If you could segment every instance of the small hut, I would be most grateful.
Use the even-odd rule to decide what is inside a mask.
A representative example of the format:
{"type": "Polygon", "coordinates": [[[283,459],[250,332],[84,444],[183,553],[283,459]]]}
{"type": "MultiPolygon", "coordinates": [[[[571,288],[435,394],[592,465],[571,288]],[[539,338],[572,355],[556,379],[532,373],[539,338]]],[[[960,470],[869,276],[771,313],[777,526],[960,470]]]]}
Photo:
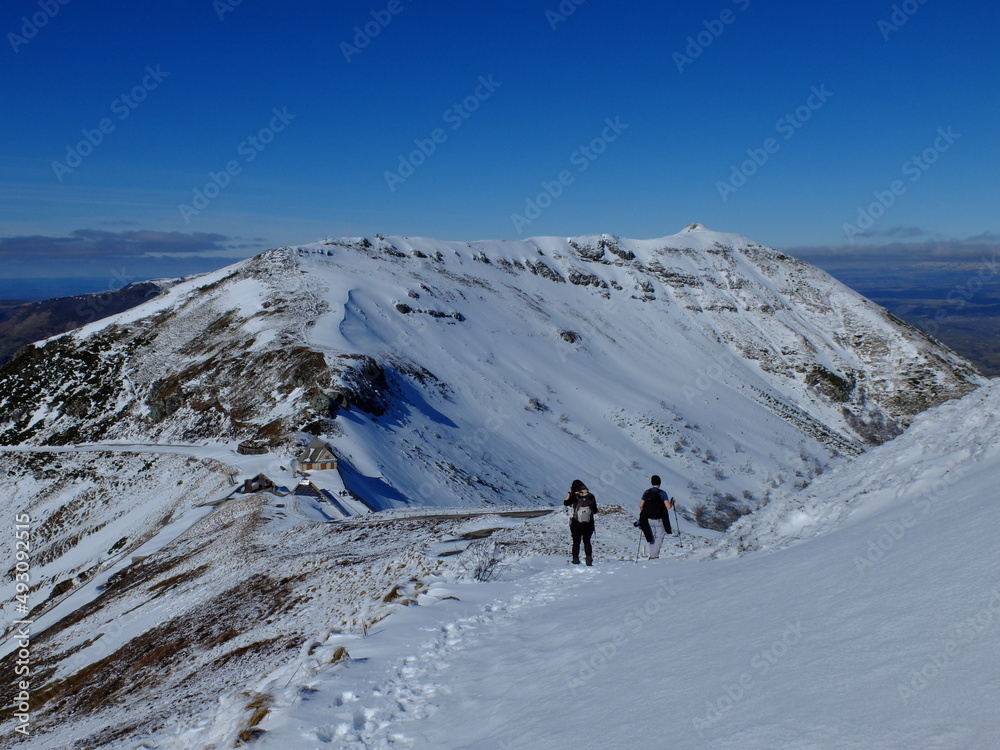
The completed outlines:
{"type": "Polygon", "coordinates": [[[314,437],[298,457],[299,468],[304,471],[321,470],[330,470],[337,469],[337,459],[330,446],[323,442],[318,437],[314,437]]]}
{"type": "Polygon", "coordinates": [[[273,492],[276,487],[275,483],[268,477],[264,473],[257,476],[246,479],[242,487],[239,491],[242,494],[247,494],[264,491],[273,492]]]}
{"type": "Polygon", "coordinates": [[[264,441],[256,440],[247,440],[242,442],[238,445],[237,452],[242,455],[261,455],[266,454],[270,451],[267,445],[264,441]]]}

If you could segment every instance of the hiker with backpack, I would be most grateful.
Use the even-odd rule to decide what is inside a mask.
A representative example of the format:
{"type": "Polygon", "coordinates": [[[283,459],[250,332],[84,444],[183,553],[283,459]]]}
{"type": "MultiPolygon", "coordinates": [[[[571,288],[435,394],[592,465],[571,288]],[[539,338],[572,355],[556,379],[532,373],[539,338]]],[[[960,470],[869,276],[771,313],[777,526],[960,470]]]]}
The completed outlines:
{"type": "Polygon", "coordinates": [[[657,559],[665,536],[671,532],[668,510],[674,507],[674,501],[667,493],[660,489],[661,478],[657,475],[653,475],[650,481],[652,486],[643,493],[640,502],[640,514],[638,523],[647,542],[651,545],[649,551],[649,560],[657,559]]]}
{"type": "Polygon", "coordinates": [[[595,529],[594,518],[597,512],[596,498],[581,480],[577,479],[573,482],[563,505],[571,507],[570,526],[572,538],[572,564],[580,564],[579,552],[582,540],[584,548],[586,565],[591,567],[593,560],[591,540],[595,529]]]}

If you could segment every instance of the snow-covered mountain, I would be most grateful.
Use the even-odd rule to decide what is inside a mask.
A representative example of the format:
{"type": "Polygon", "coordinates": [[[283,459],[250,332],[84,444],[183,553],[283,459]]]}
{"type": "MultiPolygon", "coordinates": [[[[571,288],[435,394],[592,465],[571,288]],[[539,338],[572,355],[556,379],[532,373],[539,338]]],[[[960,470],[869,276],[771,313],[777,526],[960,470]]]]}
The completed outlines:
{"type": "MultiPolygon", "coordinates": [[[[692,225],[676,236],[642,241],[603,236],[466,243],[378,236],[278,249],[179,285],[144,305],[24,350],[0,370],[0,466],[15,515],[29,519],[32,544],[28,590],[17,589],[14,548],[7,555],[6,613],[32,620],[34,729],[91,746],[134,747],[145,736],[153,747],[202,747],[253,729],[241,706],[248,701],[264,712],[272,698],[239,695],[294,659],[333,659],[336,632],[368,632],[401,605],[445,602],[454,594],[438,584],[462,578],[462,550],[485,521],[427,507],[503,510],[559,505],[571,478],[584,478],[604,509],[604,560],[625,560],[634,554],[633,512],[650,473],[660,473],[688,521],[720,527],[775,498],[785,510],[826,467],[840,465],[898,434],[927,408],[968,393],[986,382],[968,363],[809,265],[742,238],[692,225]],[[322,496],[233,491],[259,474],[294,490],[298,446],[309,433],[320,435],[337,452],[340,470],[315,473],[322,496]],[[241,439],[267,444],[270,454],[242,456],[234,450],[241,439]],[[166,745],[179,723],[185,739],[166,745]]],[[[516,557],[563,552],[564,520],[557,515],[530,521],[492,515],[493,539],[516,557]]],[[[683,555],[701,557],[770,545],[770,537],[738,527],[737,536],[692,535],[683,555]]],[[[0,674],[15,681],[17,637],[4,643],[0,674]]]]}
{"type": "MultiPolygon", "coordinates": [[[[820,477],[805,500],[790,492],[761,513],[783,510],[784,526],[743,519],[726,539],[686,559],[610,562],[581,570],[544,556],[522,561],[501,584],[438,585],[433,593],[460,597],[399,613],[374,637],[332,634],[323,648],[346,648],[352,659],[334,666],[294,659],[253,686],[254,695],[270,694],[270,712],[259,724],[259,748],[430,748],[594,750],[605,748],[710,748],[724,750],[896,750],[903,748],[990,750],[999,746],[997,665],[1000,661],[1000,558],[996,555],[997,483],[1000,479],[1000,385],[995,382],[971,395],[921,414],[906,434],[820,477]],[[740,537],[771,550],[733,558],[694,561],[700,555],[727,558],[740,537]]],[[[198,733],[179,733],[178,739],[228,738],[227,725],[252,714],[246,705],[230,701],[198,733]]]]}
{"type": "MultiPolygon", "coordinates": [[[[330,525],[294,520],[262,496],[231,500],[179,538],[109,582],[103,594],[32,642],[42,670],[31,736],[19,737],[6,710],[0,747],[202,750],[225,747],[366,749],[663,747],[668,729],[670,746],[751,750],[931,747],[943,750],[992,750],[997,744],[995,666],[1000,658],[1000,561],[993,552],[1000,443],[1000,390],[995,383],[920,415],[906,434],[820,476],[806,497],[790,488],[717,541],[683,536],[667,543],[667,559],[636,563],[631,515],[612,511],[599,515],[595,567],[566,565],[567,524],[561,515],[530,519],[392,513],[330,525]],[[477,583],[462,573],[470,542],[491,530],[497,547],[513,550],[500,582],[477,583]],[[758,551],[734,557],[742,540],[758,551]],[[351,606],[357,618],[340,619],[351,606]]],[[[13,658],[2,660],[4,679],[12,678],[13,658]]]]}
{"type": "Polygon", "coordinates": [[[60,445],[100,441],[221,442],[254,437],[287,451],[302,429],[325,435],[338,451],[348,487],[380,509],[408,504],[453,506],[495,502],[550,502],[566,483],[552,474],[591,472],[613,494],[619,475],[657,470],[710,512],[728,496],[752,508],[791,473],[807,480],[835,454],[852,455],[896,435],[923,409],[967,392],[983,381],[966,362],[809,265],[744,239],[693,225],[677,235],[647,242],[604,236],[465,243],[395,237],[329,241],[298,248],[281,248],[185,283],[145,305],[27,350],[0,372],[0,444],[60,445]]]}

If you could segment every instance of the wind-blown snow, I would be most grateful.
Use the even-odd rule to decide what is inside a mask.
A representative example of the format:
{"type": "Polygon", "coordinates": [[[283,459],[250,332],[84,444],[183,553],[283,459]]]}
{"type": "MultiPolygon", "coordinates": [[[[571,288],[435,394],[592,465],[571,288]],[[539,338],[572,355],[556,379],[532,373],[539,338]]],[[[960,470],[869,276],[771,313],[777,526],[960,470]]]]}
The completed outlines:
{"type": "MultiPolygon", "coordinates": [[[[782,551],[714,561],[604,562],[591,569],[573,568],[560,558],[534,558],[519,564],[502,584],[438,585],[434,605],[399,612],[368,638],[331,636],[314,658],[291,663],[256,687],[274,692],[275,706],[260,725],[265,731],[256,748],[661,748],[803,749],[996,748],[1000,742],[996,665],[1000,663],[1000,560],[995,553],[1000,510],[994,490],[1000,474],[1000,388],[992,386],[920,417],[910,432],[816,484],[805,506],[850,505],[855,509],[847,521],[815,516],[814,530],[826,532],[782,551]],[[322,655],[345,645],[353,660],[324,667],[322,655]],[[462,601],[440,601],[446,593],[462,601]]],[[[752,522],[725,541],[746,532],[753,541],[752,522]]]]}

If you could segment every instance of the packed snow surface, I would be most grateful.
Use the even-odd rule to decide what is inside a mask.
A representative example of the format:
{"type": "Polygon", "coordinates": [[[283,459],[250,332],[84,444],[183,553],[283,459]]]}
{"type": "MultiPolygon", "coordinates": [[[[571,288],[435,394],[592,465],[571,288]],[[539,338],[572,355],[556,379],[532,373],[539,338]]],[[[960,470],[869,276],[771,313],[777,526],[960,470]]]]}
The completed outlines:
{"type": "MultiPolygon", "coordinates": [[[[995,489],[1000,475],[1000,388],[992,385],[921,415],[908,433],[818,480],[807,497],[786,497],[784,511],[796,504],[800,515],[783,524],[748,519],[718,544],[715,553],[637,562],[599,559],[593,568],[569,565],[560,554],[518,560],[499,583],[435,583],[422,606],[404,608],[367,635],[330,635],[313,655],[291,662],[253,687],[274,699],[254,748],[718,748],[746,750],[855,748],[861,750],[992,748],[1000,747],[1000,568],[995,537],[1000,515],[995,489]],[[737,557],[729,554],[742,535],[744,543],[771,549],[737,557]],[[350,660],[327,664],[338,645],[348,649],[350,660]]],[[[221,700],[219,712],[156,747],[203,748],[229,737],[246,697],[221,700]]],[[[768,515],[781,516],[778,500],[768,515]]]]}

